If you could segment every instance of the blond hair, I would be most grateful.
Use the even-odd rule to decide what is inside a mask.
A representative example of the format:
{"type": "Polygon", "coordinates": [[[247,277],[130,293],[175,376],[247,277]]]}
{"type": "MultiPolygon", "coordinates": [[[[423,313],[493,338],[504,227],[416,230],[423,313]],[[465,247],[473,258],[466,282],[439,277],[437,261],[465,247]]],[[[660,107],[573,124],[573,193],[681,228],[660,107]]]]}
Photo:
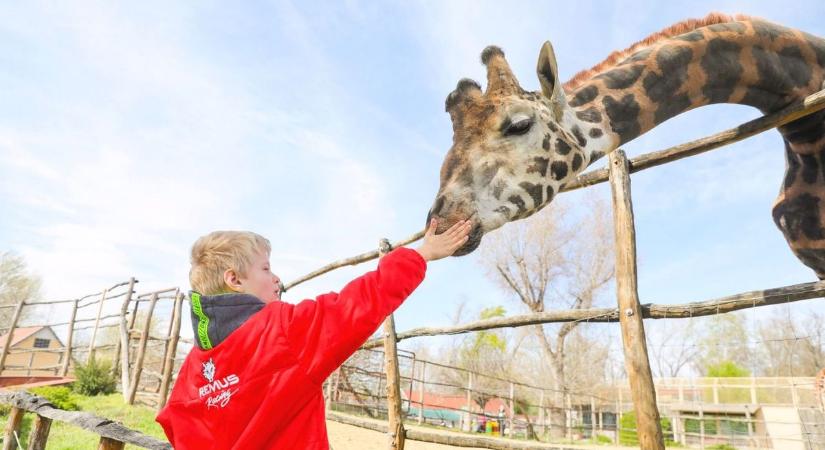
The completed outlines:
{"type": "Polygon", "coordinates": [[[229,269],[234,269],[239,276],[245,276],[254,256],[263,252],[268,256],[271,251],[270,242],[265,238],[255,233],[246,231],[215,231],[197,239],[192,247],[191,254],[190,284],[193,290],[204,295],[210,295],[231,292],[224,280],[224,272],[229,269]]]}

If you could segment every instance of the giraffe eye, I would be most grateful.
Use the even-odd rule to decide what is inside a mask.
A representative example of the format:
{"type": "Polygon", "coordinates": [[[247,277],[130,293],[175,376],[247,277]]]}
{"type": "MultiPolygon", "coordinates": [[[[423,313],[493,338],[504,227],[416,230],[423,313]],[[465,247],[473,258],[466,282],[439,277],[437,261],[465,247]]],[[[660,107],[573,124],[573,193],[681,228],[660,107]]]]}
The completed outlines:
{"type": "Polygon", "coordinates": [[[503,131],[505,136],[520,135],[525,134],[531,127],[534,121],[530,118],[524,118],[508,124],[505,127],[503,131]]]}

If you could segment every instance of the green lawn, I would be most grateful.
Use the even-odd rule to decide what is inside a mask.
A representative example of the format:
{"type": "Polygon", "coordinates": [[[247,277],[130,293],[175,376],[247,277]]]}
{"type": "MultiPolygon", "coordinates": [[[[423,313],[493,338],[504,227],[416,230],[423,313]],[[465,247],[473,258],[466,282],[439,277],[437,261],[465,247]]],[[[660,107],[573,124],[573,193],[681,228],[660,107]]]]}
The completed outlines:
{"type": "MultiPolygon", "coordinates": [[[[122,423],[125,426],[162,440],[166,440],[161,427],[154,420],[156,413],[154,409],[142,406],[130,406],[126,405],[120,393],[107,395],[88,397],[75,394],[76,401],[82,411],[87,412],[122,423]]],[[[78,450],[85,449],[96,450],[100,436],[75,426],[54,421],[52,424],[47,445],[47,450],[78,450]]],[[[26,448],[29,434],[34,415],[28,412],[24,418],[21,430],[20,437],[23,448],[26,448]]],[[[8,416],[3,414],[0,418],[5,426],[8,416]]],[[[127,445],[126,449],[136,449],[140,447],[127,445]]]]}

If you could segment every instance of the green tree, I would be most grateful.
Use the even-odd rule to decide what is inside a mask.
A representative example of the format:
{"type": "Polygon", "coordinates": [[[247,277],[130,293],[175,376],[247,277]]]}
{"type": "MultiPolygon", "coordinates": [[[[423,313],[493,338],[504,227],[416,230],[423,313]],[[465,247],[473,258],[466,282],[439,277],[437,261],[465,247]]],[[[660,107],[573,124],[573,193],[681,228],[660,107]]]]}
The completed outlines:
{"type": "Polygon", "coordinates": [[[751,375],[750,371],[745,368],[738,366],[734,361],[722,361],[707,367],[706,376],[711,377],[747,377],[751,375]]]}
{"type": "MultiPolygon", "coordinates": [[[[495,393],[504,387],[505,383],[482,375],[487,374],[502,378],[508,375],[511,358],[504,330],[485,330],[465,335],[453,356],[451,363],[456,366],[466,369],[468,372],[450,372],[448,376],[453,384],[465,386],[469,383],[469,372],[477,373],[473,378],[473,390],[472,399],[482,408],[490,399],[496,397],[495,393]]],[[[505,316],[507,310],[502,306],[494,306],[483,309],[477,317],[482,320],[505,316]]]]}

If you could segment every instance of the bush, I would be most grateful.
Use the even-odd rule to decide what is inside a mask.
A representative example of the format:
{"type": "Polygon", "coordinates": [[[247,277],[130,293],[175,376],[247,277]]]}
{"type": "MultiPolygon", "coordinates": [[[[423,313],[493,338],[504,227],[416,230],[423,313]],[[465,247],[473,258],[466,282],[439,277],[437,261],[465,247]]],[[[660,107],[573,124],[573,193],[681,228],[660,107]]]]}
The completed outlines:
{"type": "MultiPolygon", "coordinates": [[[[619,441],[620,445],[624,445],[635,446],[639,445],[635,412],[631,411],[623,414],[621,418],[620,425],[619,441]]],[[[660,418],[660,423],[665,440],[673,438],[672,425],[668,418],[660,418]]]]}
{"type": "Polygon", "coordinates": [[[595,437],[595,442],[599,444],[612,444],[613,440],[605,435],[597,434],[595,437]]]}
{"type": "Polygon", "coordinates": [[[737,450],[735,447],[729,444],[718,444],[711,446],[705,448],[708,450],[737,450]]]}
{"type": "Polygon", "coordinates": [[[29,391],[34,394],[44,398],[54,405],[57,408],[69,411],[76,411],[80,409],[79,405],[76,403],[76,399],[69,388],[65,386],[44,386],[30,389],[29,391]]]}
{"type": "Polygon", "coordinates": [[[75,391],[81,394],[92,396],[102,394],[110,394],[115,392],[117,381],[115,376],[111,371],[111,364],[108,362],[97,362],[94,358],[83,364],[78,364],[75,368],[75,373],[76,381],[73,386],[75,391]]]}

